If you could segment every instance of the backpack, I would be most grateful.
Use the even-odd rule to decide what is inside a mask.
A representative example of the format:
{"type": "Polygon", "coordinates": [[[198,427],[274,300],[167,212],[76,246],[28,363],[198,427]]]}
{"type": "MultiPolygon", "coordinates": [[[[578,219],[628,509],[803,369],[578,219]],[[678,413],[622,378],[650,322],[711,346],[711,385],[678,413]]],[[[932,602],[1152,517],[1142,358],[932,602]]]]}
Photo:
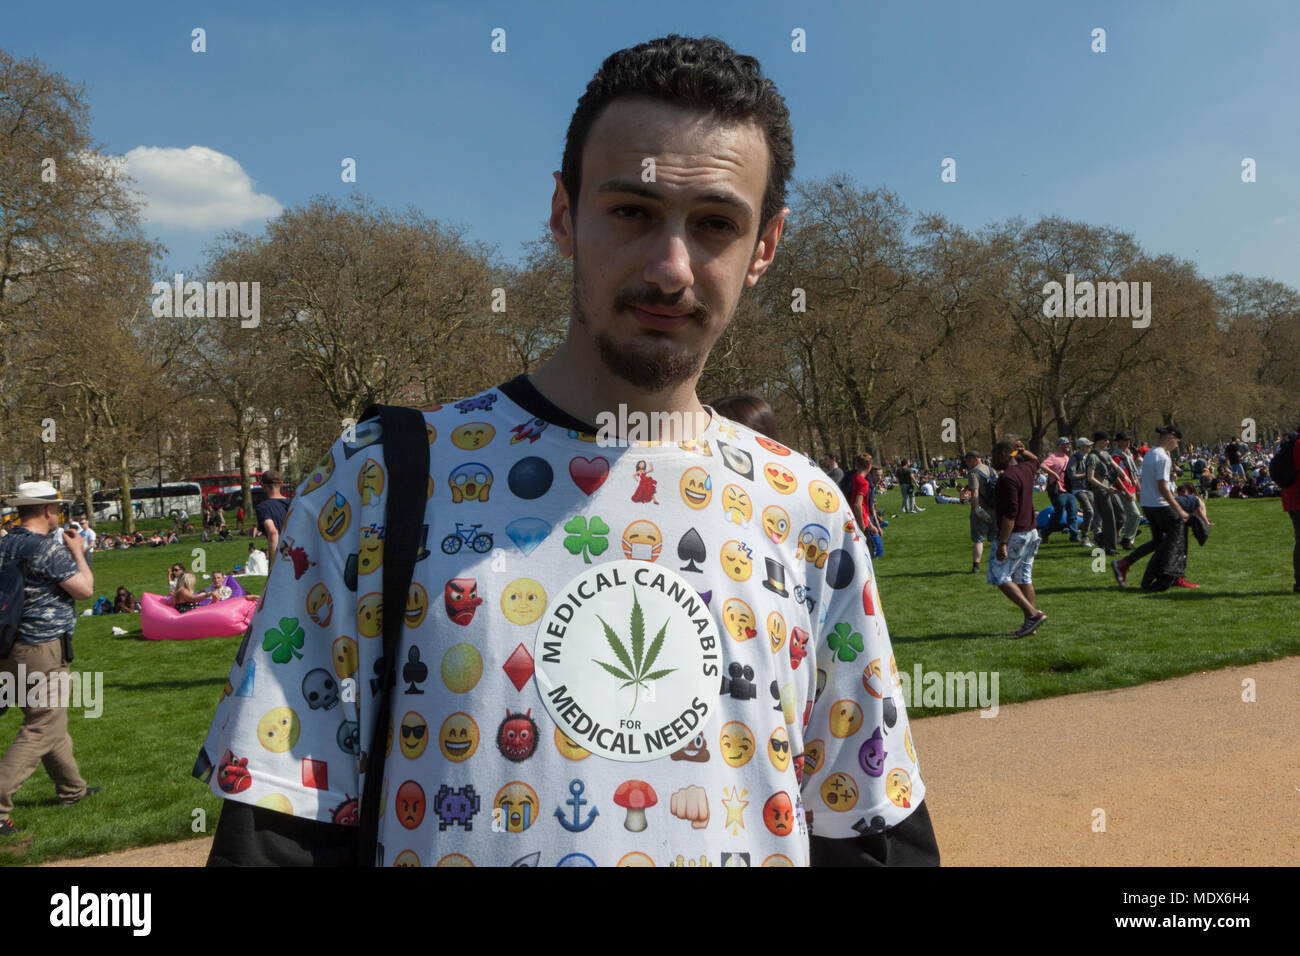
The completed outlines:
{"type": "Polygon", "coordinates": [[[1268,471],[1274,482],[1280,487],[1289,487],[1296,483],[1298,476],[1294,464],[1295,447],[1297,436],[1293,435],[1283,442],[1278,452],[1269,463],[1268,471]]]}
{"type": "Polygon", "coordinates": [[[851,507],[852,501],[852,479],[856,472],[852,471],[845,473],[838,482],[839,488],[846,504],[851,507]]]}
{"type": "Polygon", "coordinates": [[[22,619],[25,600],[25,563],[39,545],[42,537],[32,533],[22,534],[10,533],[0,544],[0,659],[9,657],[18,634],[22,619]],[[25,546],[20,542],[29,537],[33,540],[25,546]]]}
{"type": "Polygon", "coordinates": [[[112,613],[112,606],[107,597],[100,595],[92,608],[92,615],[100,615],[112,613]]]}

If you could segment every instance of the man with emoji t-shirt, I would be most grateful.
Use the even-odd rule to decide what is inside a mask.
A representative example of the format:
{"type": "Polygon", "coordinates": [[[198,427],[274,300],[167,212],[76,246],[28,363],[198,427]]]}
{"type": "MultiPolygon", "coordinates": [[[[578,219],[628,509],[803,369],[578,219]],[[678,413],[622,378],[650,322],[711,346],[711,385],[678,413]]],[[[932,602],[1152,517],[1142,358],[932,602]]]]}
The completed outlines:
{"type": "MultiPolygon", "coordinates": [[[[869,556],[848,507],[832,481],[805,456],[706,409],[695,394],[704,361],[734,311],[743,285],[755,283],[773,259],[786,212],[783,199],[792,159],[777,163],[768,182],[769,156],[792,156],[788,115],[769,80],[757,85],[724,43],[673,36],[614,54],[580,101],[553,202],[551,228],[563,254],[575,256],[575,296],[568,338],[534,374],[424,412],[431,466],[422,550],[405,605],[379,815],[379,865],[895,865],[939,862],[912,736],[869,556]],[[690,91],[731,85],[751,91],[746,117],[716,126],[697,122],[709,106],[690,91]],[[663,61],[700,76],[645,97],[642,83],[672,74],[663,61]],[[643,155],[659,156],[658,182],[643,184],[637,172],[643,155]]],[[[387,467],[383,434],[373,419],[335,444],[297,493],[284,533],[307,561],[276,564],[195,768],[226,801],[210,863],[347,863],[365,777],[363,755],[377,722],[372,685],[381,645],[387,467]]]]}

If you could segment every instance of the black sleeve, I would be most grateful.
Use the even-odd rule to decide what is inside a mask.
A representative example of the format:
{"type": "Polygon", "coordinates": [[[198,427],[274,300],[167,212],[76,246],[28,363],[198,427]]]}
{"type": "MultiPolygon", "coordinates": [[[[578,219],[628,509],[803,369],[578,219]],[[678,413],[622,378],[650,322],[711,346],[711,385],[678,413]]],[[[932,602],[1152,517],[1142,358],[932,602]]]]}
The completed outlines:
{"type": "Polygon", "coordinates": [[[811,865],[815,867],[882,866],[940,866],[940,855],[927,807],[923,800],[903,822],[880,833],[866,834],[854,838],[836,839],[810,836],[811,865]]]}
{"type": "Polygon", "coordinates": [[[355,866],[357,828],[305,819],[232,800],[225,800],[207,863],[208,867],[259,866],[355,866]]]}

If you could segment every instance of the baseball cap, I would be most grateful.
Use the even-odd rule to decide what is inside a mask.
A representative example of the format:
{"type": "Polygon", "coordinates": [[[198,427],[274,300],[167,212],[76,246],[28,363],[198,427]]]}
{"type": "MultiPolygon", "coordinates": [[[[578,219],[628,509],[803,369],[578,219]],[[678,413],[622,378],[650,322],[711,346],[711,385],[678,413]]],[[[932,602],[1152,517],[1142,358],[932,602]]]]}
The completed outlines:
{"type": "Polygon", "coordinates": [[[1091,440],[1085,437],[1081,437],[1076,440],[1076,447],[1090,447],[1094,444],[1091,440]]]}
{"type": "Polygon", "coordinates": [[[974,450],[969,450],[965,452],[963,458],[979,457],[983,457],[978,451],[974,450]]]}
{"type": "Polygon", "coordinates": [[[1067,437],[1062,436],[1058,438],[1056,443],[1059,445],[1069,445],[1071,440],[1067,437]]]}
{"type": "Polygon", "coordinates": [[[1172,434],[1177,438],[1181,440],[1182,436],[1180,430],[1172,426],[1161,426],[1156,429],[1157,434],[1165,435],[1168,434],[1172,434]]]}

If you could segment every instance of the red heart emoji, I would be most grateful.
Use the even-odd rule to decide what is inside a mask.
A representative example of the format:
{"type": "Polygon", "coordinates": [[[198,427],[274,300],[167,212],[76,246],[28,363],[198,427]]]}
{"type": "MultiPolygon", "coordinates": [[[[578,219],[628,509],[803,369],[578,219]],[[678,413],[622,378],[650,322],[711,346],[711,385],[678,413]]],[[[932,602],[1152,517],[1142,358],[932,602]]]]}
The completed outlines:
{"type": "Polygon", "coordinates": [[[745,633],[748,638],[752,638],[756,636],[757,630],[751,627],[745,629],[745,633]]]}
{"type": "Polygon", "coordinates": [[[609,474],[609,461],[603,456],[590,459],[580,456],[576,456],[570,460],[569,467],[570,476],[574,482],[583,492],[589,496],[602,486],[609,474]]]}

